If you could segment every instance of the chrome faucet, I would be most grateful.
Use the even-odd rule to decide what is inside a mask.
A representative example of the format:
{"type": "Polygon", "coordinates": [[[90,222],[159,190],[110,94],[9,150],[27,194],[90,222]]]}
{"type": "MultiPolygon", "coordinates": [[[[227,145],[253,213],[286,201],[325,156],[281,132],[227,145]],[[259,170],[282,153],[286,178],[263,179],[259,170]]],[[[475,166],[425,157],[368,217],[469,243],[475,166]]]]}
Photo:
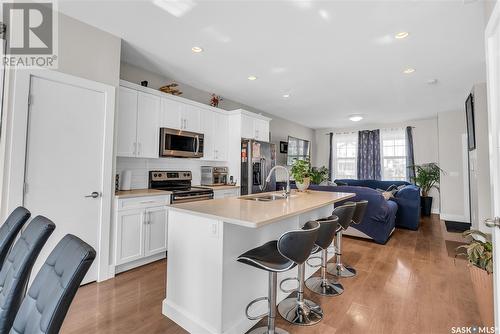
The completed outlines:
{"type": "Polygon", "coordinates": [[[270,182],[272,173],[277,169],[280,168],[284,169],[286,173],[286,183],[285,198],[288,198],[290,194],[290,175],[288,170],[285,166],[277,165],[270,170],[268,175],[266,179],[266,182],[270,182]]]}

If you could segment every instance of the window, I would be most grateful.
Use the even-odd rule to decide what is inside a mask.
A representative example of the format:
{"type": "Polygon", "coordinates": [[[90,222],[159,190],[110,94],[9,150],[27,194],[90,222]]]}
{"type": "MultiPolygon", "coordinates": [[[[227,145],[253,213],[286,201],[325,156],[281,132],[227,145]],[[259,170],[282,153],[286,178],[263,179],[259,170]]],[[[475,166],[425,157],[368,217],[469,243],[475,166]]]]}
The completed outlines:
{"type": "Polygon", "coordinates": [[[288,146],[287,165],[292,166],[294,160],[310,160],[310,143],[309,141],[289,136],[288,139],[288,146]]]}
{"type": "Polygon", "coordinates": [[[333,153],[332,179],[356,179],[357,175],[357,151],[358,133],[349,133],[347,134],[334,134],[333,137],[332,147],[333,153]]]}
{"type": "Polygon", "coordinates": [[[393,129],[381,131],[381,154],[383,174],[382,176],[383,180],[399,180],[403,181],[406,180],[406,151],[405,134],[404,129],[393,129]]]}

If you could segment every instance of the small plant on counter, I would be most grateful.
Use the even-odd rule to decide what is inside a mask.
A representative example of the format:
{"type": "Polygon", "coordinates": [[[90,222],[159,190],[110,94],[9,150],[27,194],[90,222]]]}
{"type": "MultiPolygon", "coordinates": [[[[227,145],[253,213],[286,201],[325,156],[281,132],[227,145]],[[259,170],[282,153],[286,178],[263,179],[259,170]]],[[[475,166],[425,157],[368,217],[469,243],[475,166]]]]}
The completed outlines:
{"type": "Polygon", "coordinates": [[[329,169],[324,166],[323,166],[319,168],[317,167],[313,167],[310,172],[311,183],[316,184],[318,185],[327,180],[328,180],[329,174],[329,169]]]}
{"type": "Polygon", "coordinates": [[[291,173],[296,183],[297,189],[300,191],[305,191],[309,187],[310,181],[311,169],[309,160],[303,160],[295,159],[291,169],[291,173]]]}

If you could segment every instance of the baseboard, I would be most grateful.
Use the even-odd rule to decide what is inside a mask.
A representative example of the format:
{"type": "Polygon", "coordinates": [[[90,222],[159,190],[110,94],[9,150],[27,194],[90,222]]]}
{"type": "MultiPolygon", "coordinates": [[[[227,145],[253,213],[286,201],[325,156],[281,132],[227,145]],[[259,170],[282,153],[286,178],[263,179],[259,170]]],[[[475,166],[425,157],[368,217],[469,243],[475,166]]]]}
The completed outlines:
{"type": "Polygon", "coordinates": [[[440,209],[438,208],[434,208],[430,211],[432,212],[430,213],[437,214],[439,215],[440,213],[440,209]]]}
{"type": "Polygon", "coordinates": [[[469,218],[461,215],[450,214],[442,213],[440,215],[440,219],[443,220],[461,222],[466,223],[470,223],[470,222],[469,218]]]}
{"type": "Polygon", "coordinates": [[[137,260],[127,263],[115,266],[114,268],[115,274],[116,274],[130,270],[134,268],[138,267],[157,261],[166,257],[165,251],[142,259],[137,260]]]}
{"type": "Polygon", "coordinates": [[[217,332],[215,328],[210,328],[210,326],[189,315],[190,314],[179,306],[166,299],[164,299],[162,303],[162,314],[166,316],[184,329],[190,333],[205,334],[216,334],[217,332]]]}

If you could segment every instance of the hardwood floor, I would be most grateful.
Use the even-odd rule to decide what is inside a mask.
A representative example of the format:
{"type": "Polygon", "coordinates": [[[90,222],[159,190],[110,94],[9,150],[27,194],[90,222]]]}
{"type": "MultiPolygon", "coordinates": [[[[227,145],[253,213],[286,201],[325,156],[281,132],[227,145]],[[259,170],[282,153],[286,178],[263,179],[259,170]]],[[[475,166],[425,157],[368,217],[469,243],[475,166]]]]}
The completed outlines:
{"type": "MultiPolygon", "coordinates": [[[[346,237],[344,243],[344,260],[359,271],[356,277],[342,280],[346,291],[340,296],[327,298],[306,292],[306,297],[321,303],[326,316],[321,323],[313,327],[302,327],[290,326],[278,317],[278,326],[292,333],[321,334],[372,333],[376,334],[449,333],[452,326],[465,326],[480,325],[478,309],[470,285],[470,280],[465,261],[460,259],[454,261],[453,255],[448,252],[446,241],[461,241],[460,234],[446,232],[443,222],[435,216],[423,220],[419,231],[397,229],[386,245],[379,245],[367,240],[346,237]]],[[[114,279],[98,284],[94,283],[80,288],[70,309],[62,329],[61,333],[158,333],[177,334],[186,332],[161,314],[161,305],[165,292],[165,261],[160,261],[119,275],[114,279]]]]}

